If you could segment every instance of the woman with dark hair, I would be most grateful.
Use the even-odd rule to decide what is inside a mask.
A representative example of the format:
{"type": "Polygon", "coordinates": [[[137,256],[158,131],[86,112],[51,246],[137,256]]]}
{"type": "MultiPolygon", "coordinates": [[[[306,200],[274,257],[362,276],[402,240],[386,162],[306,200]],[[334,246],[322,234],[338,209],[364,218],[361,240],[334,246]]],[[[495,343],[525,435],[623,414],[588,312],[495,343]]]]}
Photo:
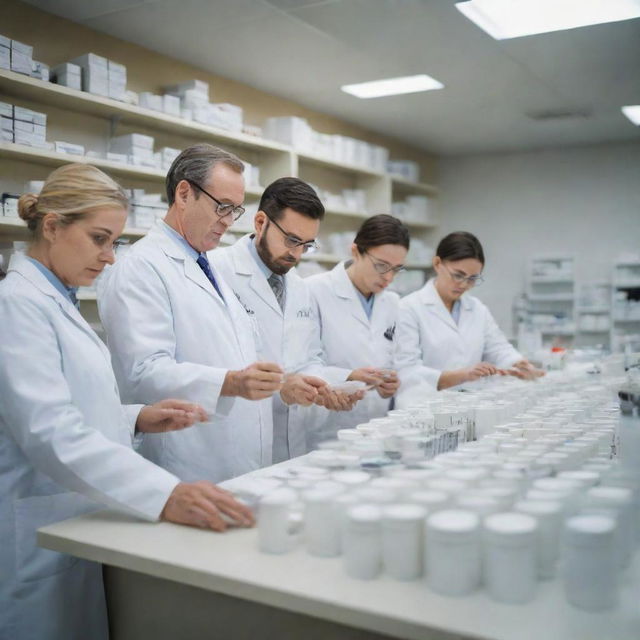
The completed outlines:
{"type": "Polygon", "coordinates": [[[436,275],[419,290],[405,297],[400,304],[396,350],[396,362],[402,383],[407,388],[424,382],[439,390],[444,389],[494,374],[509,374],[524,378],[533,377],[540,374],[506,339],[486,306],[475,297],[463,294],[483,281],[482,273],[485,262],[484,252],[478,239],[469,232],[454,232],[443,238],[438,245],[433,262],[436,275]]]}
{"type": "Polygon", "coordinates": [[[351,248],[352,258],[338,265],[330,272],[313,276],[307,279],[316,307],[320,328],[325,364],[336,369],[345,379],[364,381],[372,387],[363,400],[348,413],[339,413],[328,417],[321,434],[324,438],[333,437],[338,426],[351,426],[385,414],[399,385],[397,374],[393,369],[393,350],[396,320],[399,298],[397,294],[385,290],[397,274],[403,270],[409,246],[409,233],[407,227],[398,219],[390,215],[380,214],[365,220],[356,235],[351,248]]]}

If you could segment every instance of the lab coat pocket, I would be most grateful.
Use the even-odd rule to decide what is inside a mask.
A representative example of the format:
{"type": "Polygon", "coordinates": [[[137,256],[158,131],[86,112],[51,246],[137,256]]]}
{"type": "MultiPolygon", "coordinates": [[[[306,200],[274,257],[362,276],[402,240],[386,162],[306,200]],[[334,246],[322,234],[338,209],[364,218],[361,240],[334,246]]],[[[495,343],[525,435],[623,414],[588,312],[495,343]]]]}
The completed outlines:
{"type": "Polygon", "coordinates": [[[67,570],[77,563],[79,559],[69,555],[41,548],[37,543],[37,531],[40,527],[67,519],[97,508],[95,504],[78,494],[72,492],[46,496],[37,496],[16,500],[14,504],[16,535],[16,552],[17,574],[20,581],[27,582],[39,580],[67,570]]]}

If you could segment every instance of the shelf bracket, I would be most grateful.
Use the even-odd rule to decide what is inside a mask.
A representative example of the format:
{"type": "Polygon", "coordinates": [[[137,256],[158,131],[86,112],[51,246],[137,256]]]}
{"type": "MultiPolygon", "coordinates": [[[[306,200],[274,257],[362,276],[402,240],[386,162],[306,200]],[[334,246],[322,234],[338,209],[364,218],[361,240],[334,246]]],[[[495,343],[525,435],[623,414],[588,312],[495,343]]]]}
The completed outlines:
{"type": "Polygon", "coordinates": [[[116,130],[122,118],[122,116],[118,114],[115,114],[109,117],[109,140],[111,140],[115,135],[116,130]]]}

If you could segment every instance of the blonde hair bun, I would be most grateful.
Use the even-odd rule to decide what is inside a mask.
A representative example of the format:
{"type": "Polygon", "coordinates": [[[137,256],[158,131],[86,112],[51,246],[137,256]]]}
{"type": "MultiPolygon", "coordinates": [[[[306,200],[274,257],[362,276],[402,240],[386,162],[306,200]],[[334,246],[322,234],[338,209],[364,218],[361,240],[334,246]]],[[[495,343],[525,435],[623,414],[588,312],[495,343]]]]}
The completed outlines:
{"type": "Polygon", "coordinates": [[[18,203],[18,211],[19,217],[25,221],[31,229],[31,223],[37,223],[39,198],[38,194],[32,193],[27,193],[20,196],[18,203]]]}

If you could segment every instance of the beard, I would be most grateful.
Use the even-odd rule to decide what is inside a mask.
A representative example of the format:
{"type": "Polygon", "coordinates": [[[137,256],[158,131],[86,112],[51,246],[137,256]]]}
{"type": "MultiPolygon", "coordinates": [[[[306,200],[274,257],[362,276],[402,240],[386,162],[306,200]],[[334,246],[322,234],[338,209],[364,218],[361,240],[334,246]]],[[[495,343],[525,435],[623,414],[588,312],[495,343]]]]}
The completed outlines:
{"type": "Polygon", "coordinates": [[[298,264],[299,260],[296,260],[294,256],[289,255],[285,258],[279,259],[285,261],[284,264],[276,259],[268,248],[266,240],[266,233],[263,232],[261,237],[256,244],[256,249],[259,256],[265,265],[274,273],[278,275],[286,275],[290,270],[298,264]]]}

